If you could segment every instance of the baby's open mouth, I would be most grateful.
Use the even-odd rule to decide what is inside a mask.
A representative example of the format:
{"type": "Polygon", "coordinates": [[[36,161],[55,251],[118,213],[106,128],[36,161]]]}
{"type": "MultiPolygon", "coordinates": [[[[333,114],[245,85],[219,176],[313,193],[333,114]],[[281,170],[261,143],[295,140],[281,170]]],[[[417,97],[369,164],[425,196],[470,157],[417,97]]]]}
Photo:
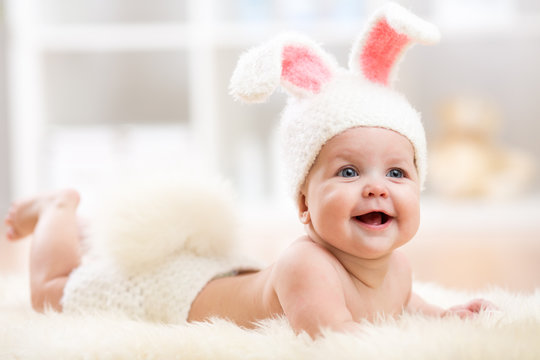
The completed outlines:
{"type": "Polygon", "coordinates": [[[376,212],[370,212],[360,216],[355,216],[356,220],[368,225],[382,225],[386,224],[389,220],[390,216],[382,212],[374,211],[376,212]]]}

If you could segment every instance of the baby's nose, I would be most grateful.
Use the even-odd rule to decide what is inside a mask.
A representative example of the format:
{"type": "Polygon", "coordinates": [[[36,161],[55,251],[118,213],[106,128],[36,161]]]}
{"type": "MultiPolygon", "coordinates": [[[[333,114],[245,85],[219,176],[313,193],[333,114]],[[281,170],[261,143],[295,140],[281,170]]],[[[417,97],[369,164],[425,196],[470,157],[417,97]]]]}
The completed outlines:
{"type": "Polygon", "coordinates": [[[366,184],[363,189],[362,193],[363,197],[378,197],[387,198],[388,196],[388,192],[386,188],[386,187],[379,183],[372,181],[366,184]]]}

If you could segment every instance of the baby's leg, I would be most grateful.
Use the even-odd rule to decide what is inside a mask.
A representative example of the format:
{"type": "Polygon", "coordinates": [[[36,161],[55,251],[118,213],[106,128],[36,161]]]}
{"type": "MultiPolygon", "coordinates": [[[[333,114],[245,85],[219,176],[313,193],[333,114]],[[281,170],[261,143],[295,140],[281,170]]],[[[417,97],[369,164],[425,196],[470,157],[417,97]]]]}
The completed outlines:
{"type": "Polygon", "coordinates": [[[55,193],[39,196],[26,201],[18,202],[13,204],[5,220],[7,227],[7,239],[14,241],[33,234],[30,253],[30,282],[32,305],[36,311],[42,311],[48,306],[58,311],[62,310],[60,302],[65,284],[71,271],[80,264],[80,248],[78,226],[76,212],[79,202],[79,194],[73,190],[63,190],[55,193]]]}

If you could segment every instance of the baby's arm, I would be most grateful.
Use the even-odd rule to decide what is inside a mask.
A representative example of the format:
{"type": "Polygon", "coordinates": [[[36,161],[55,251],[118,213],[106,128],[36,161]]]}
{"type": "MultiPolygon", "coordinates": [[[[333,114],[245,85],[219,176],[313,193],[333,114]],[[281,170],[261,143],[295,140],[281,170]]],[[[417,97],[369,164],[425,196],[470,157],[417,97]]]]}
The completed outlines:
{"type": "Polygon", "coordinates": [[[274,288],[285,315],[296,332],[306,331],[312,338],[320,334],[321,328],[327,328],[339,331],[353,331],[360,326],[354,321],[352,315],[346,305],[342,283],[338,273],[326,254],[312,245],[300,242],[292,245],[274,266],[273,279],[274,288]]]}
{"type": "Polygon", "coordinates": [[[458,305],[445,309],[427,302],[415,293],[411,293],[409,301],[407,305],[406,310],[413,313],[422,313],[431,316],[441,317],[453,315],[457,315],[462,318],[466,318],[485,310],[494,310],[498,308],[487,300],[481,299],[476,299],[472,300],[467,303],[458,305]]]}
{"type": "Polygon", "coordinates": [[[408,312],[415,313],[420,313],[431,316],[441,316],[445,313],[444,309],[438,306],[431,304],[427,302],[422,298],[418,295],[416,293],[412,292],[409,299],[406,309],[408,312]]]}
{"type": "Polygon", "coordinates": [[[483,311],[496,311],[499,309],[494,304],[484,299],[474,299],[466,303],[458,305],[451,307],[444,312],[442,316],[457,315],[462,318],[470,317],[483,311]]]}

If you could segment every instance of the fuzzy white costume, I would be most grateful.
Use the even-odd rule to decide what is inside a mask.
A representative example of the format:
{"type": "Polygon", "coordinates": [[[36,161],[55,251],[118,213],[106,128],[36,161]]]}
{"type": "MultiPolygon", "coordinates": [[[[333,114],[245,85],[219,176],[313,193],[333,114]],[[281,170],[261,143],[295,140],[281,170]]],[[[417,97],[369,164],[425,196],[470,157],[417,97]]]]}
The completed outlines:
{"type": "Polygon", "coordinates": [[[444,289],[430,284],[415,284],[415,288],[421,296],[442,307],[465,301],[473,296],[492,299],[502,311],[494,314],[484,313],[465,321],[456,317],[434,318],[413,314],[405,314],[398,319],[382,319],[376,323],[362,322],[360,334],[328,332],[324,336],[313,340],[306,334],[296,335],[285,319],[268,320],[261,323],[259,329],[251,330],[242,328],[229,321],[217,319],[209,323],[183,324],[164,324],[134,321],[116,313],[94,316],[87,314],[68,315],[49,312],[40,315],[30,309],[27,277],[0,276],[0,318],[0,359],[46,360],[69,359],[85,360],[130,359],[248,359],[273,360],[277,359],[344,360],[357,359],[382,360],[411,359],[415,360],[494,359],[540,359],[540,289],[534,292],[519,293],[496,289],[477,291],[473,293],[444,289]]]}
{"type": "Polygon", "coordinates": [[[235,224],[233,201],[230,190],[223,183],[194,181],[168,176],[136,181],[118,186],[111,186],[111,192],[102,196],[107,201],[98,207],[97,217],[93,219],[94,227],[87,244],[89,248],[79,267],[72,272],[66,285],[62,299],[63,311],[67,313],[93,313],[107,311],[124,314],[133,318],[157,322],[180,323],[186,321],[192,302],[204,286],[212,279],[242,270],[255,269],[254,264],[234,256],[235,224]]]}
{"type": "MultiPolygon", "coordinates": [[[[65,288],[62,303],[65,312],[112,311],[147,320],[166,322],[181,322],[186,320],[192,302],[200,291],[212,278],[237,270],[254,268],[243,260],[234,260],[230,251],[230,231],[235,227],[226,220],[231,213],[221,191],[208,192],[217,186],[202,186],[169,180],[165,183],[145,186],[139,182],[132,188],[106,197],[117,200],[101,209],[101,218],[89,254],[72,274],[65,288]]],[[[416,165],[422,184],[425,177],[426,151],[425,135],[419,115],[402,96],[389,88],[395,65],[413,41],[428,43],[438,40],[439,34],[436,28],[395,4],[389,4],[378,12],[370,22],[367,30],[353,48],[348,71],[338,67],[334,59],[309,39],[296,35],[286,35],[248,52],[240,60],[231,80],[231,90],[236,97],[253,102],[262,101],[271,94],[280,82],[293,95],[282,116],[283,151],[291,184],[291,191],[295,199],[321,148],[330,138],[352,127],[369,126],[388,128],[408,137],[414,148],[416,165]]]]}
{"type": "Polygon", "coordinates": [[[416,42],[427,44],[437,42],[440,36],[438,29],[396,4],[390,3],[378,11],[369,23],[367,29],[354,45],[349,60],[349,70],[340,68],[332,56],[326,53],[315,43],[309,39],[295,34],[285,34],[261,46],[252,49],[241,57],[231,80],[230,90],[234,97],[246,102],[263,102],[281,84],[291,95],[281,118],[281,136],[286,175],[292,197],[297,197],[306,177],[322,146],[334,136],[350,128],[361,126],[380,127],[393,130],[407,137],[414,147],[416,165],[422,186],[426,176],[426,143],[424,131],[419,115],[403,96],[390,88],[394,76],[396,65],[402,57],[406,49],[416,42]]]}

